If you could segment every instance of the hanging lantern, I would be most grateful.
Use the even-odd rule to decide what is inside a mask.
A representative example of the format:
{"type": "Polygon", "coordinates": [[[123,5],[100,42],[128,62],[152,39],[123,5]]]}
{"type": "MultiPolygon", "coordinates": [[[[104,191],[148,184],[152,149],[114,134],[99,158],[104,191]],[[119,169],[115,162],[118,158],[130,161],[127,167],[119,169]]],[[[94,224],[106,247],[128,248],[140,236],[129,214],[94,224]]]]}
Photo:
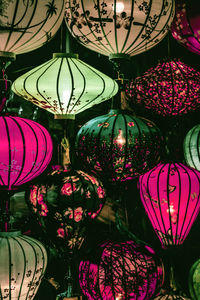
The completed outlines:
{"type": "Polygon", "coordinates": [[[76,54],[54,53],[53,58],[49,61],[23,75],[14,81],[12,88],[15,93],[21,97],[32,102],[34,104],[56,115],[57,118],[73,118],[75,114],[77,114],[97,104],[109,99],[117,93],[118,89],[118,85],[114,80],[92,67],[80,60],[76,54]]]}
{"type": "Polygon", "coordinates": [[[186,163],[191,167],[197,169],[199,172],[200,170],[200,154],[199,150],[200,146],[199,139],[200,129],[200,125],[196,125],[189,131],[185,137],[184,142],[184,155],[186,163]]]}
{"type": "Polygon", "coordinates": [[[76,150],[79,158],[86,168],[90,168],[93,173],[103,176],[112,181],[125,181],[129,179],[132,179],[144,173],[158,163],[160,159],[160,155],[162,140],[160,130],[156,127],[154,123],[143,118],[126,114],[122,111],[118,110],[111,110],[108,114],[100,116],[87,122],[79,131],[76,138],[76,150]]]}
{"type": "Polygon", "coordinates": [[[33,299],[37,291],[42,279],[44,275],[47,264],[47,255],[46,251],[44,247],[40,242],[33,238],[23,235],[18,231],[13,232],[0,232],[0,258],[1,256],[0,265],[0,289],[1,299],[7,299],[11,300],[18,299],[33,299]]]}
{"type": "Polygon", "coordinates": [[[173,21],[171,27],[171,32],[173,37],[182,45],[188,49],[188,50],[197,54],[200,54],[200,9],[198,4],[196,0],[187,1],[183,0],[181,1],[177,1],[176,4],[176,13],[173,21]]]}
{"type": "Polygon", "coordinates": [[[192,266],[190,269],[188,280],[189,290],[191,297],[192,300],[199,300],[200,298],[200,264],[200,259],[198,259],[192,266]]]}
{"type": "Polygon", "coordinates": [[[33,179],[44,171],[51,159],[52,153],[52,141],[49,133],[44,127],[34,121],[17,117],[2,117],[0,119],[0,129],[1,127],[0,136],[0,187],[10,190],[24,183],[33,179]]]}
{"type": "Polygon", "coordinates": [[[82,291],[88,300],[104,299],[115,300],[136,299],[140,300],[145,299],[145,300],[152,299],[152,296],[156,295],[163,283],[164,270],[161,261],[157,258],[153,249],[147,246],[143,248],[138,244],[132,241],[118,243],[106,242],[100,246],[100,251],[96,252],[96,256],[92,255],[93,260],[89,259],[81,262],[79,268],[79,281],[82,291]]]}
{"type": "Polygon", "coordinates": [[[184,297],[180,295],[167,294],[163,295],[165,294],[161,295],[157,296],[159,297],[154,298],[154,300],[191,300],[188,298],[184,297]]]}
{"type": "Polygon", "coordinates": [[[139,178],[140,190],[140,195],[143,205],[157,235],[162,243],[163,247],[182,244],[189,232],[193,223],[198,215],[200,207],[200,173],[194,169],[188,167],[180,163],[169,163],[165,164],[160,164],[139,178]]]}
{"type": "Polygon", "coordinates": [[[172,60],[170,61],[163,62],[145,72],[143,76],[137,78],[131,82],[129,87],[127,87],[127,93],[129,96],[130,105],[134,105],[136,104],[143,105],[144,107],[164,116],[180,115],[188,113],[190,111],[194,110],[200,106],[200,73],[191,67],[179,61],[172,60]]]}
{"type": "Polygon", "coordinates": [[[0,47],[0,56],[9,57],[16,56],[13,54],[19,54],[31,51],[40,47],[49,41],[55,34],[59,28],[63,20],[65,5],[65,0],[40,0],[36,1],[30,0],[8,0],[6,1],[1,1],[0,20],[1,27],[0,30],[0,38],[1,42],[0,47]]]}
{"type": "Polygon", "coordinates": [[[44,181],[44,182],[32,185],[26,199],[31,210],[36,216],[45,234],[52,243],[61,250],[66,251],[66,249],[73,250],[79,248],[81,245],[85,236],[85,225],[87,220],[96,218],[100,212],[105,201],[105,191],[101,183],[93,176],[89,175],[82,171],[78,170],[76,171],[64,169],[64,170],[58,168],[48,175],[44,181]]]}
{"type": "Polygon", "coordinates": [[[137,0],[133,1],[129,0],[116,1],[116,0],[93,1],[85,0],[86,1],[77,0],[67,2],[65,19],[68,29],[79,42],[88,48],[104,55],[110,56],[110,58],[137,55],[155,46],[164,38],[167,33],[174,16],[175,5],[173,0],[166,1],[164,0],[143,1],[137,0]]]}

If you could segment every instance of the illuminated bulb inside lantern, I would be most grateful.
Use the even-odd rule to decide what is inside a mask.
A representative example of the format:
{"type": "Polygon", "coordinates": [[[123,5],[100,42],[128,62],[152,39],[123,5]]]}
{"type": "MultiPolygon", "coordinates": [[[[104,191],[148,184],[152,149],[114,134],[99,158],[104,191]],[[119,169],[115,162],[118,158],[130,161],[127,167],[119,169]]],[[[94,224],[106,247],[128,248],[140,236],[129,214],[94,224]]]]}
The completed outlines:
{"type": "Polygon", "coordinates": [[[118,294],[115,300],[122,300],[123,299],[123,295],[122,294],[118,294]]]}
{"type": "MultiPolygon", "coordinates": [[[[122,2],[116,2],[116,13],[121,13],[124,9],[124,3],[122,2]]],[[[114,7],[113,5],[113,9],[114,11],[114,7]]]]}
{"type": "Polygon", "coordinates": [[[122,131],[123,130],[119,129],[119,133],[116,139],[115,140],[115,141],[119,146],[123,146],[124,145],[126,141],[124,137],[122,135],[122,131]]]}
{"type": "Polygon", "coordinates": [[[71,95],[71,91],[67,90],[63,90],[63,98],[65,101],[70,99],[71,95]]]}

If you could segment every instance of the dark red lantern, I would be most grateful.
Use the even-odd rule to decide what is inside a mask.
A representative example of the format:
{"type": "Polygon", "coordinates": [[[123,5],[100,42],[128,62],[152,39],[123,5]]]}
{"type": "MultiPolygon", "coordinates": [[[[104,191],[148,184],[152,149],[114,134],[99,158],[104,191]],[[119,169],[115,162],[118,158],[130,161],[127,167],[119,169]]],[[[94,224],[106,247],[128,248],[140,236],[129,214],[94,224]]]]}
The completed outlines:
{"type": "Polygon", "coordinates": [[[79,158],[86,168],[88,168],[94,173],[113,181],[125,181],[136,177],[144,173],[159,162],[162,139],[160,131],[153,122],[143,118],[131,115],[119,110],[112,110],[107,114],[103,115],[93,119],[86,123],[79,131],[76,138],[76,150],[79,158]]]}
{"type": "Polygon", "coordinates": [[[138,77],[133,81],[130,84],[127,88],[127,94],[129,97],[129,104],[134,107],[136,103],[147,108],[158,114],[165,116],[182,115],[194,110],[200,106],[200,73],[191,67],[179,61],[172,60],[159,63],[156,67],[153,67],[146,71],[142,76],[138,77]]]}
{"type": "Polygon", "coordinates": [[[165,164],[160,164],[139,178],[140,191],[140,195],[143,205],[156,233],[164,247],[172,245],[178,245],[182,244],[189,232],[193,223],[198,215],[200,208],[200,173],[196,170],[179,163],[169,163],[165,164]]]}
{"type": "Polygon", "coordinates": [[[116,243],[108,242],[100,245],[100,252],[92,259],[81,261],[79,268],[79,281],[82,291],[89,300],[116,300],[135,299],[140,300],[144,299],[147,300],[152,298],[159,290],[163,283],[163,278],[164,274],[162,262],[157,258],[153,249],[147,246],[142,247],[135,242],[129,241],[116,243]]]}

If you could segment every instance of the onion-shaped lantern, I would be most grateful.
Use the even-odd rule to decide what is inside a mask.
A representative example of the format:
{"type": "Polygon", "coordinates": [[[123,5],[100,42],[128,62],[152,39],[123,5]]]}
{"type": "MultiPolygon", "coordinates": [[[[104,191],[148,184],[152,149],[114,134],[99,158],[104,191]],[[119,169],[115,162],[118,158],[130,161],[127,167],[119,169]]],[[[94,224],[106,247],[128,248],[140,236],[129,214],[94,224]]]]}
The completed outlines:
{"type": "Polygon", "coordinates": [[[106,242],[100,245],[100,249],[93,259],[84,260],[80,262],[79,271],[79,281],[82,291],[89,300],[104,299],[114,300],[117,299],[121,300],[128,299],[149,300],[158,292],[163,283],[164,270],[161,260],[157,258],[153,249],[147,246],[142,247],[138,244],[132,241],[127,241],[125,242],[106,242]]]}
{"type": "Polygon", "coordinates": [[[100,212],[105,201],[105,191],[100,181],[94,177],[80,170],[74,171],[76,170],[63,169],[57,169],[50,173],[42,183],[36,183],[32,185],[26,199],[31,210],[37,217],[37,219],[41,225],[44,232],[53,245],[56,245],[61,251],[78,249],[81,245],[85,236],[85,225],[87,220],[96,218],[100,212]]]}
{"type": "Polygon", "coordinates": [[[198,259],[191,267],[189,272],[188,281],[189,290],[192,300],[199,300],[200,298],[200,278],[200,259],[198,259]]]}
{"type": "Polygon", "coordinates": [[[117,93],[118,89],[117,83],[112,79],[106,75],[80,60],[76,54],[55,53],[52,59],[38,67],[37,67],[23,75],[14,81],[12,89],[16,94],[38,106],[56,115],[61,118],[73,118],[75,114],[77,114],[87,109],[96,104],[109,99],[117,93]]]}
{"type": "Polygon", "coordinates": [[[125,0],[119,1],[108,0],[100,1],[79,0],[75,1],[68,1],[66,8],[66,23],[69,30],[76,39],[82,44],[88,48],[104,55],[114,57],[112,55],[122,57],[128,55],[136,55],[148,50],[156,45],[164,38],[167,33],[174,16],[175,5],[173,0],[166,1],[164,0],[142,1],[138,0],[132,1],[125,0]]]}
{"type": "Polygon", "coordinates": [[[184,141],[184,155],[186,163],[191,167],[197,169],[199,172],[200,170],[200,143],[199,139],[200,131],[200,125],[195,125],[186,135],[184,141]]]}
{"type": "Polygon", "coordinates": [[[160,159],[160,152],[162,143],[162,139],[160,131],[153,122],[143,118],[130,115],[118,110],[111,110],[108,114],[100,116],[89,121],[78,131],[76,139],[76,151],[81,162],[94,173],[107,178],[112,181],[124,181],[135,178],[155,166],[160,159]]]}
{"type": "Polygon", "coordinates": [[[34,121],[22,118],[2,116],[0,119],[0,159],[0,187],[10,190],[26,182],[31,180],[42,173],[50,162],[53,150],[51,137],[47,130],[42,126],[34,121]]]}
{"type": "Polygon", "coordinates": [[[21,0],[11,0],[6,1],[1,1],[0,22],[0,41],[1,39],[0,48],[0,56],[10,57],[15,54],[19,54],[31,51],[40,47],[49,41],[55,34],[59,28],[63,20],[64,14],[65,4],[65,0],[41,0],[37,1],[21,0]]]}
{"type": "Polygon", "coordinates": [[[138,104],[159,114],[166,116],[187,114],[190,111],[194,110],[200,106],[200,73],[191,67],[179,61],[171,60],[169,61],[159,63],[155,68],[151,68],[148,70],[141,76],[132,81],[127,89],[127,93],[129,96],[130,105],[138,104]]]}
{"type": "Polygon", "coordinates": [[[45,249],[43,245],[37,240],[31,237],[23,235],[18,231],[13,232],[0,232],[0,258],[1,256],[0,265],[0,289],[1,299],[8,299],[12,300],[19,299],[33,299],[37,291],[42,279],[44,275],[47,264],[47,254],[45,249]]]}
{"type": "Polygon", "coordinates": [[[176,13],[173,21],[171,27],[171,32],[173,37],[182,45],[188,49],[188,50],[197,54],[200,54],[200,11],[199,6],[197,2],[193,0],[189,1],[184,0],[180,1],[176,1],[176,13]]]}
{"type": "Polygon", "coordinates": [[[140,195],[143,205],[156,233],[158,236],[163,247],[174,245],[179,245],[183,243],[190,230],[193,223],[198,215],[200,207],[200,172],[194,169],[188,167],[180,163],[169,163],[165,164],[160,164],[139,178],[140,191],[140,195]]]}

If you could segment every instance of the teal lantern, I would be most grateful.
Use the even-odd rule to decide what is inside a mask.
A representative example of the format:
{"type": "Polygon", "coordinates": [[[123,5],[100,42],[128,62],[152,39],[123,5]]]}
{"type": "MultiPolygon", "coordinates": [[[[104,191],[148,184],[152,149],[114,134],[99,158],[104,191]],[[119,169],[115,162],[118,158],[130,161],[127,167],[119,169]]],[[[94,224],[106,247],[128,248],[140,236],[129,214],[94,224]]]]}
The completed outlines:
{"type": "Polygon", "coordinates": [[[200,126],[199,124],[195,126],[187,133],[187,134],[184,140],[184,155],[186,163],[191,167],[192,167],[200,171],[200,126]]]}

